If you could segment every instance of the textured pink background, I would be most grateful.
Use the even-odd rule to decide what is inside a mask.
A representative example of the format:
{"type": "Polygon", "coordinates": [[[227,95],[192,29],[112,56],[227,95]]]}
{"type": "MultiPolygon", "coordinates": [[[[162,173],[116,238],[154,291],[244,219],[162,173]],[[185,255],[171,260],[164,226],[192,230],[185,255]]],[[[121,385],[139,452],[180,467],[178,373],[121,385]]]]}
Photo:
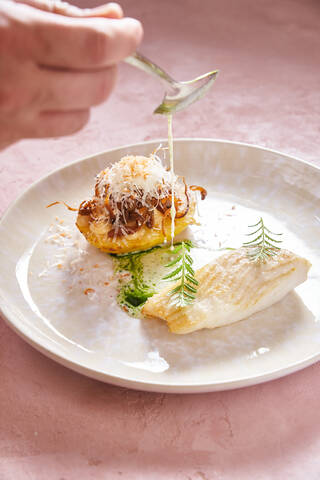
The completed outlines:
{"type": "MultiPolygon", "coordinates": [[[[53,480],[174,479],[179,480],[248,479],[263,480],[302,479],[315,480],[320,478],[320,396],[319,363],[289,377],[258,386],[229,392],[197,395],[165,395],[136,392],[99,383],[67,370],[35,351],[10,330],[1,319],[0,324],[0,480],[53,480]]],[[[174,127],[176,136],[224,138],[259,144],[295,155],[320,165],[319,154],[319,62],[320,40],[319,36],[320,4],[319,0],[201,0],[123,0],[126,14],[137,17],[144,22],[145,38],[141,50],[179,79],[187,79],[216,67],[222,72],[209,97],[176,117],[174,127]]],[[[56,167],[83,156],[116,146],[166,136],[165,119],[150,116],[152,109],[162,97],[162,91],[153,80],[125,65],[120,70],[118,87],[110,101],[94,110],[89,125],[77,135],[63,139],[25,141],[13,146],[0,154],[1,189],[0,202],[2,212],[27,186],[56,167]]],[[[88,0],[81,0],[83,6],[94,5],[88,0]]]]}

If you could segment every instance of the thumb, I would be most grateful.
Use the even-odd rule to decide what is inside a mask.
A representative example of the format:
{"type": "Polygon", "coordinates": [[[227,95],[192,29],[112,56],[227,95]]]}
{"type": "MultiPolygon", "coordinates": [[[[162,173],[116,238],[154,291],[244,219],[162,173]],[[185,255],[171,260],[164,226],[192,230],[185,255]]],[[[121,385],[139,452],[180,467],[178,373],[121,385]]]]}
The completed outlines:
{"type": "Polygon", "coordinates": [[[73,17],[105,17],[115,19],[119,19],[123,17],[123,12],[121,6],[116,3],[108,3],[91,9],[87,8],[86,9],[82,9],[63,1],[57,0],[14,0],[15,3],[20,3],[45,11],[56,14],[73,17]]]}

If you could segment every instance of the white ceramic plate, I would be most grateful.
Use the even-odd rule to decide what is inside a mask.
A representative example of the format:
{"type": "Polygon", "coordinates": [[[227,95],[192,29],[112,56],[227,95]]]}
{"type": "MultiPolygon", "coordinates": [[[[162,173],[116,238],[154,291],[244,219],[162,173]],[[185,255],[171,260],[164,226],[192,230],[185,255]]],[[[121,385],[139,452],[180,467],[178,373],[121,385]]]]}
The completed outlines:
{"type": "MultiPolygon", "coordinates": [[[[201,205],[202,227],[191,227],[187,233],[205,247],[240,246],[247,227],[262,215],[272,229],[284,233],[284,246],[309,259],[313,264],[307,281],[274,306],[234,325],[180,336],[169,333],[166,326],[157,320],[138,320],[130,317],[116,305],[110,258],[84,242],[74,226],[75,214],[60,206],[45,209],[46,205],[58,199],[76,206],[91,194],[95,173],[128,153],[148,154],[156,148],[158,141],[132,145],[102,153],[76,162],[54,172],[31,187],[11,206],[0,224],[0,258],[2,274],[0,280],[0,303],[2,312],[11,327],[37,349],[64,365],[93,378],[127,387],[160,392],[203,392],[247,386],[282,376],[311,364],[320,359],[320,169],[294,158],[263,148],[231,142],[196,139],[174,141],[176,172],[185,175],[189,184],[197,184],[208,188],[208,200],[201,205]]],[[[198,249],[196,254],[198,265],[208,261],[212,252],[198,249]]]]}

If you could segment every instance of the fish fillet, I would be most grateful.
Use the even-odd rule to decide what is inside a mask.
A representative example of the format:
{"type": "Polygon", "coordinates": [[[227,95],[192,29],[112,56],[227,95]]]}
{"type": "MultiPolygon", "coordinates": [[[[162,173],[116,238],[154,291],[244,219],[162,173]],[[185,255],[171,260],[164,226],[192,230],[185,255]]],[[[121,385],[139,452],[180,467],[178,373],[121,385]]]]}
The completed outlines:
{"type": "Polygon", "coordinates": [[[276,256],[271,257],[264,263],[256,263],[249,260],[246,249],[242,248],[223,255],[196,271],[195,276],[199,283],[196,298],[193,303],[185,307],[177,307],[170,304],[169,291],[173,289],[175,285],[170,285],[149,299],[144,306],[142,311],[145,316],[159,318],[166,321],[171,332],[179,334],[183,334],[206,328],[214,328],[234,323],[270,306],[279,301],[289,292],[307,279],[307,274],[311,264],[305,259],[287,250],[280,250],[276,256]]]}

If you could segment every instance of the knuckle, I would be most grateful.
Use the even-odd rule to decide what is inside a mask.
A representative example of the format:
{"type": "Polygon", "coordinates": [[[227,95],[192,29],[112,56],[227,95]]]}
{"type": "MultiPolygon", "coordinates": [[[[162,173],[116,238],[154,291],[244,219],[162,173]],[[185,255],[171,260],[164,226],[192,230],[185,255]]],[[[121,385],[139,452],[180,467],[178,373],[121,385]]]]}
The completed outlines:
{"type": "Polygon", "coordinates": [[[140,22],[136,21],[135,20],[134,28],[133,26],[131,37],[131,46],[133,50],[133,51],[137,48],[141,41],[143,37],[143,28],[140,22]]]}
{"type": "Polygon", "coordinates": [[[106,100],[109,96],[112,90],[115,83],[116,77],[116,67],[111,67],[113,68],[109,68],[107,72],[101,75],[101,77],[98,82],[95,94],[94,104],[98,104],[106,100]]]}
{"type": "Polygon", "coordinates": [[[2,86],[0,89],[0,111],[4,113],[11,113],[17,110],[18,105],[17,104],[17,93],[14,88],[10,87],[6,87],[2,86]]]}
{"type": "Polygon", "coordinates": [[[126,18],[126,27],[123,33],[126,43],[127,55],[128,55],[136,50],[143,37],[143,31],[141,23],[137,20],[128,18],[127,20],[126,18]]]}
{"type": "Polygon", "coordinates": [[[94,65],[99,65],[103,64],[108,56],[109,46],[109,39],[107,34],[101,31],[97,30],[89,29],[86,33],[85,47],[88,63],[94,65]]]}
{"type": "Polygon", "coordinates": [[[32,132],[32,137],[37,138],[48,138],[72,135],[83,128],[88,121],[89,117],[89,110],[82,110],[63,113],[58,113],[50,112],[44,113],[42,117],[38,117],[32,132]]]}
{"type": "MultiPolygon", "coordinates": [[[[8,66],[8,70],[4,73],[0,87],[0,111],[12,114],[17,113],[21,113],[22,110],[29,112],[35,110],[41,101],[45,90],[37,88],[37,78],[34,74],[33,70],[30,66],[23,63],[24,64],[13,64],[8,66]]],[[[0,70],[0,78],[1,76],[1,68],[0,70]]]]}
{"type": "Polygon", "coordinates": [[[36,91],[24,92],[22,88],[19,88],[16,86],[8,87],[4,88],[0,88],[0,112],[10,114],[12,115],[17,114],[17,115],[22,113],[22,111],[27,112],[31,112],[37,109],[37,107],[41,102],[42,94],[36,91]]]}
{"type": "Polygon", "coordinates": [[[81,110],[69,116],[68,117],[66,121],[64,131],[64,135],[69,135],[77,132],[83,128],[87,123],[89,119],[90,114],[90,110],[81,110]]]}
{"type": "Polygon", "coordinates": [[[30,110],[41,110],[42,107],[47,104],[47,102],[51,99],[52,95],[51,91],[47,88],[39,88],[35,89],[32,95],[30,95],[28,106],[30,110]]]}

